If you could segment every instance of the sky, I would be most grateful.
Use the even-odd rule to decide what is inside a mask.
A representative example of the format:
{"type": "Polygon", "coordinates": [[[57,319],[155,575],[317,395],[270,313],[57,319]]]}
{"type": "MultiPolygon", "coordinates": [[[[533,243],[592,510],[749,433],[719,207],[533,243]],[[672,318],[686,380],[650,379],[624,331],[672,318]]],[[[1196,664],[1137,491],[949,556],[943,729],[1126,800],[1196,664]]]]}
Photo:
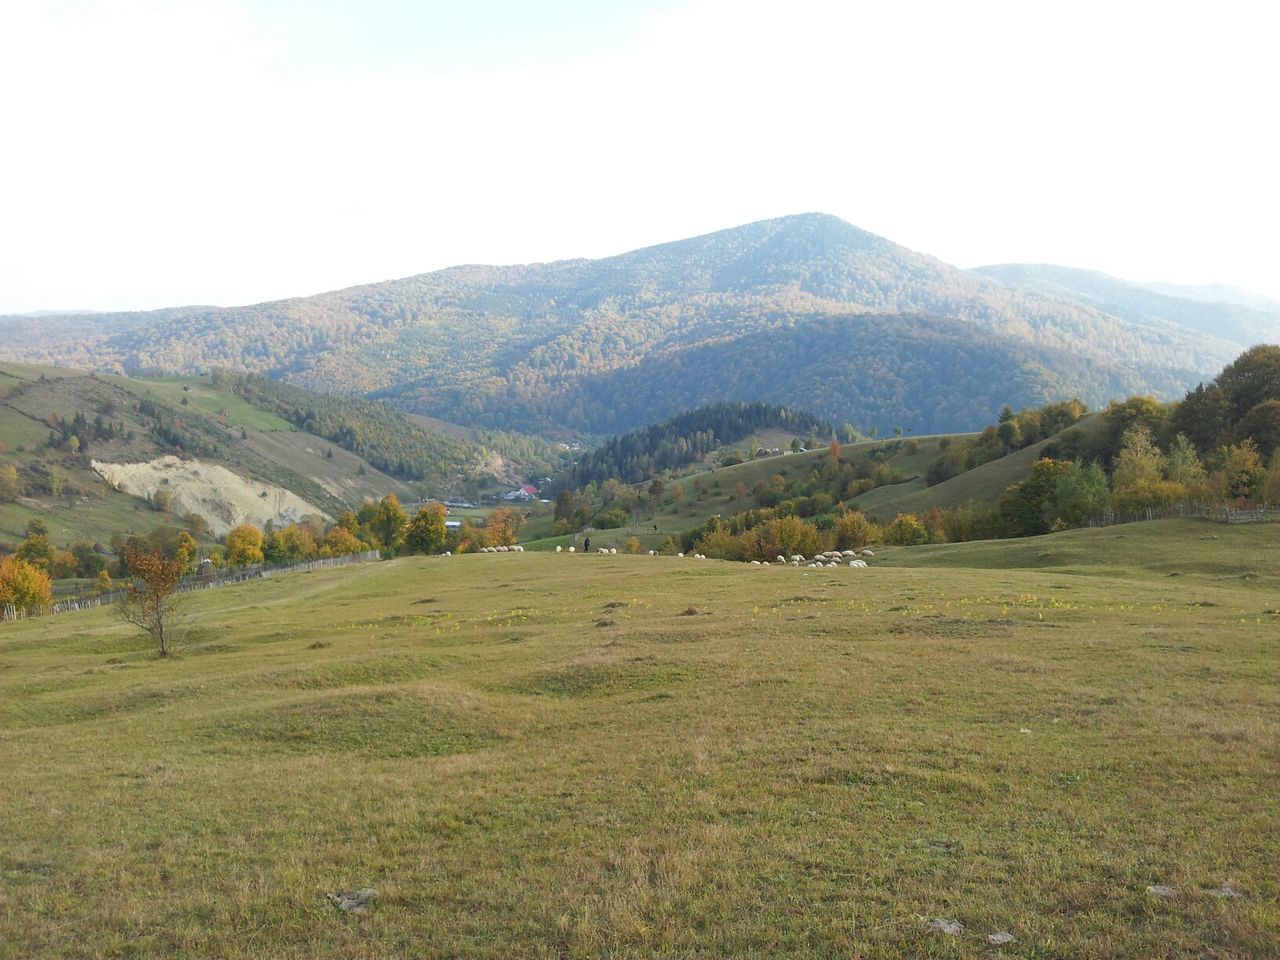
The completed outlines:
{"type": "Polygon", "coordinates": [[[143,309],[194,303],[233,305],[313,293],[466,263],[518,263],[601,256],[776,216],[818,210],[960,266],[1016,261],[1086,266],[1136,280],[1230,283],[1280,298],[1280,126],[1276,122],[1279,16],[1268,2],[1006,2],[671,0],[648,2],[473,0],[14,0],[0,3],[0,313],[54,309],[143,309]]]}

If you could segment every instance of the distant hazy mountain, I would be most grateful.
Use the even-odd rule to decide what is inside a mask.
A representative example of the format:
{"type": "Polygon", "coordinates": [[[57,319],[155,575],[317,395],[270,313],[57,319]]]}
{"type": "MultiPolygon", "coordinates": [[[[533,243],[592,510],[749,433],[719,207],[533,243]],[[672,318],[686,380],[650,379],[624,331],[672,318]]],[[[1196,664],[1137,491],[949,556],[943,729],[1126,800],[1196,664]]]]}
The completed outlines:
{"type": "Polygon", "coordinates": [[[1111,315],[1139,323],[1172,324],[1194,333],[1221,337],[1242,348],[1262,342],[1280,342],[1280,305],[1260,296],[1226,286],[1193,287],[1141,284],[1123,280],[1098,272],[1051,265],[1005,264],[977,268],[974,272],[997,279],[1010,286],[1048,296],[1085,302],[1111,315]]]}
{"type": "Polygon", "coordinates": [[[864,427],[948,430],[980,426],[1004,403],[1030,404],[1077,395],[1091,403],[1140,390],[1172,398],[1213,373],[1237,353],[1240,341],[1182,312],[1174,317],[1114,304],[1071,285],[960,270],[825,215],[807,214],[765,221],[607,258],[505,267],[466,266],[309,297],[235,308],[193,307],[151,312],[0,321],[0,350],[19,358],[106,367],[193,371],[219,366],[252,369],[320,390],[377,396],[412,411],[468,424],[545,431],[618,432],[662,419],[683,408],[731,399],[796,405],[833,421],[864,427]]]}
{"type": "Polygon", "coordinates": [[[1141,285],[1148,289],[1174,297],[1205,302],[1233,304],[1280,316],[1280,300],[1237,287],[1223,284],[1187,285],[1167,283],[1147,283],[1141,285]]]}

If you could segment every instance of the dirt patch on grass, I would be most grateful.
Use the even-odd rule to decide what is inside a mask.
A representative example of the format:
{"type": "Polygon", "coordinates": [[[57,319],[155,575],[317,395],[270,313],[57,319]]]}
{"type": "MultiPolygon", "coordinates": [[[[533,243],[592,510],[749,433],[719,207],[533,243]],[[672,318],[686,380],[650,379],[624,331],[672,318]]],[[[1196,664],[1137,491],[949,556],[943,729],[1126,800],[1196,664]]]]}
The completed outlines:
{"type": "Polygon", "coordinates": [[[890,630],[894,634],[917,633],[946,637],[969,637],[988,636],[1001,633],[1019,625],[1017,621],[1004,618],[970,619],[933,616],[918,617],[909,623],[897,625],[890,630]]]}
{"type": "Polygon", "coordinates": [[[376,693],[332,696],[251,713],[207,731],[209,739],[255,751],[265,748],[292,753],[350,753],[383,758],[400,758],[448,755],[479,750],[503,740],[479,713],[454,705],[445,705],[409,692],[380,692],[376,693]]]}

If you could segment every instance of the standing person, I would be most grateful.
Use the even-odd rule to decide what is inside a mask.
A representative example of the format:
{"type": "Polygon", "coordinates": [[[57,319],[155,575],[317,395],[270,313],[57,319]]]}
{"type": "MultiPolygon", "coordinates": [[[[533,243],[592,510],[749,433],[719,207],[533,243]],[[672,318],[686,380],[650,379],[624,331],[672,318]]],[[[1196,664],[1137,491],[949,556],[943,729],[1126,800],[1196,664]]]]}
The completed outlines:
{"type": "Polygon", "coordinates": [[[584,553],[589,553],[590,549],[590,538],[588,537],[584,539],[583,545],[583,549],[584,553]]]}

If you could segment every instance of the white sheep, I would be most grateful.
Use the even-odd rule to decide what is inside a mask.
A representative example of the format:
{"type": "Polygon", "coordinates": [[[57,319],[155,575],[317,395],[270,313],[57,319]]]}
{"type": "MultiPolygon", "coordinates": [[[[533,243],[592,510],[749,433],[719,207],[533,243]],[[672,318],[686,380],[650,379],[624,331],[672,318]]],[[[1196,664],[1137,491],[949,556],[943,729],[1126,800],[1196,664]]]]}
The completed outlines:
{"type": "Polygon", "coordinates": [[[750,560],[751,565],[760,566],[761,566],[761,562],[757,560],[752,560],[751,562],[750,560]]]}
{"type": "Polygon", "coordinates": [[[685,554],[681,552],[677,554],[678,558],[684,558],[685,554]]]}
{"type": "Polygon", "coordinates": [[[609,551],[608,551],[610,555],[615,555],[618,553],[617,552],[616,548],[610,548],[609,551]]]}
{"type": "Polygon", "coordinates": [[[873,558],[875,555],[871,550],[867,549],[863,549],[861,552],[861,556],[864,558],[873,558]]]}
{"type": "Polygon", "coordinates": [[[647,554],[651,557],[653,557],[657,555],[657,551],[650,549],[647,554]]]}
{"type": "Polygon", "coordinates": [[[569,546],[568,551],[571,554],[576,552],[576,548],[573,546],[569,546]]]}
{"type": "Polygon", "coordinates": [[[794,567],[798,567],[800,562],[796,560],[792,560],[791,562],[791,566],[794,567]]]}
{"type": "Polygon", "coordinates": [[[557,545],[555,548],[555,552],[557,553],[561,553],[563,549],[561,545],[557,545]]]}
{"type": "Polygon", "coordinates": [[[786,559],[781,555],[777,555],[776,559],[778,563],[785,563],[786,559]]]}

